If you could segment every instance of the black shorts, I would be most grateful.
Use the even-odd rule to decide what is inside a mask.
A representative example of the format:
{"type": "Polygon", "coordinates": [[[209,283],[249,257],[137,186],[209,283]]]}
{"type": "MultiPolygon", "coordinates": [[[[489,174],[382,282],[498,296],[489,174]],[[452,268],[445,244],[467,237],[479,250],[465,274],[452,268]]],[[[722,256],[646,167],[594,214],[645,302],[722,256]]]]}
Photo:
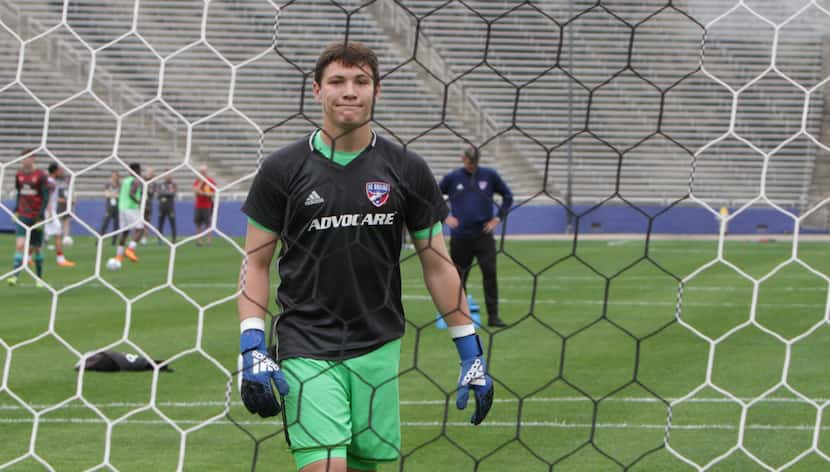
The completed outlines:
{"type": "Polygon", "coordinates": [[[196,208],[194,214],[194,224],[199,225],[204,225],[209,226],[211,223],[212,212],[212,208],[196,208]]]}

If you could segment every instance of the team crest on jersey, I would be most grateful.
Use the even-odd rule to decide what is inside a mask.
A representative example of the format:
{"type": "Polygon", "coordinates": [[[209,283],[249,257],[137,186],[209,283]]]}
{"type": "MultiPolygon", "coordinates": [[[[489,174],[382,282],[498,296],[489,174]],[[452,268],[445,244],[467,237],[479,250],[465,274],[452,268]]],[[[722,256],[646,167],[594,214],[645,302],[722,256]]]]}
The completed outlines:
{"type": "Polygon", "coordinates": [[[479,181],[478,183],[480,190],[485,191],[488,185],[488,182],[486,181],[479,181]]]}
{"type": "Polygon", "coordinates": [[[388,183],[376,181],[367,182],[365,186],[367,196],[371,203],[376,207],[381,207],[388,201],[390,189],[390,185],[388,183]]]}

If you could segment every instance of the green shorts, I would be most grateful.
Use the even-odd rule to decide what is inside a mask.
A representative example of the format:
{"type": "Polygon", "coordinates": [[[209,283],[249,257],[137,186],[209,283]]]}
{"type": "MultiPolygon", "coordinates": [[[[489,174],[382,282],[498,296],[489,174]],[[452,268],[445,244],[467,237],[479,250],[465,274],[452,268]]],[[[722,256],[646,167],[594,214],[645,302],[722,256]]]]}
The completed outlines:
{"type": "MultiPolygon", "coordinates": [[[[24,226],[18,223],[15,223],[15,233],[17,237],[25,237],[27,228],[30,227],[36,223],[36,219],[18,216],[19,220],[27,226],[24,226]]],[[[38,248],[42,246],[43,236],[43,226],[41,226],[36,229],[31,231],[29,240],[31,248],[32,247],[38,248]]]]}
{"type": "Polygon", "coordinates": [[[281,365],[290,386],[290,392],[284,399],[289,440],[298,470],[311,463],[328,458],[346,458],[349,466],[361,470],[375,470],[378,463],[397,461],[400,449],[400,420],[398,374],[400,359],[400,339],[390,342],[371,352],[345,361],[327,361],[304,358],[293,358],[282,361],[281,365]]]}

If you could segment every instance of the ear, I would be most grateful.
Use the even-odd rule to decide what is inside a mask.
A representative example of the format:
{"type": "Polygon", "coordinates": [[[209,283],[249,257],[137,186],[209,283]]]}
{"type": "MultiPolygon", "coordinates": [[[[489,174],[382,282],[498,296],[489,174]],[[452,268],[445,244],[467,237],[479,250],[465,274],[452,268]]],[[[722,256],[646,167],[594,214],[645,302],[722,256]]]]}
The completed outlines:
{"type": "Polygon", "coordinates": [[[374,87],[374,96],[376,99],[379,98],[379,97],[381,93],[381,84],[378,82],[377,82],[374,87]]]}
{"type": "Polygon", "coordinates": [[[317,81],[313,81],[312,86],[312,90],[315,100],[319,102],[321,101],[320,94],[321,88],[317,81]]]}

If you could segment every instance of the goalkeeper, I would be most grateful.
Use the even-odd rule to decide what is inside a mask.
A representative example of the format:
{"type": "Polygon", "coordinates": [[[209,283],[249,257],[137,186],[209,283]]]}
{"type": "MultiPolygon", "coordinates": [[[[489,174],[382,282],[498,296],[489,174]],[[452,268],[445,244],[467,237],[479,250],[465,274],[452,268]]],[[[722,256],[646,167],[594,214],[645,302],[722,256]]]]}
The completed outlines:
{"type": "Polygon", "coordinates": [[[471,321],[459,276],[447,253],[440,225],[449,212],[425,160],[375,134],[370,125],[373,107],[380,94],[377,58],[370,48],[355,42],[329,44],[316,61],[313,84],[314,98],[322,105],[322,128],[265,158],[255,178],[243,208],[248,217],[246,257],[241,270],[238,309],[241,322],[242,400],[250,412],[266,417],[278,414],[282,408],[272,389],[272,381],[284,401],[287,435],[298,470],[305,472],[326,471],[335,472],[375,470],[380,463],[398,460],[400,448],[400,422],[398,380],[401,341],[405,324],[401,295],[399,260],[404,227],[410,231],[422,265],[424,280],[437,308],[444,314],[461,360],[456,406],[465,409],[471,392],[476,403],[470,421],[476,425],[485,419],[493,400],[493,380],[488,375],[480,341],[471,321]],[[267,354],[264,330],[271,265],[277,242],[281,241],[277,298],[282,310],[273,327],[277,340],[280,366],[267,354]]]}

